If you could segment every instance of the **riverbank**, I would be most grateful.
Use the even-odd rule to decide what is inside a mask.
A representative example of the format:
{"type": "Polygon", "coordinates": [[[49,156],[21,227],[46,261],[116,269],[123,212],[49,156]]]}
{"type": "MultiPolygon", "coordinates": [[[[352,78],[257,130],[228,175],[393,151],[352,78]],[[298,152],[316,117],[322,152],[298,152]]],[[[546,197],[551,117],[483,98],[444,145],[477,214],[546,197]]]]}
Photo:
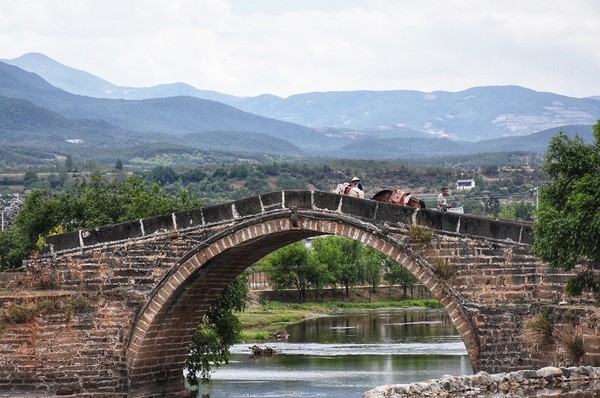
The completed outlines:
{"type": "Polygon", "coordinates": [[[492,374],[482,372],[469,376],[446,376],[440,379],[408,384],[385,385],[366,392],[362,398],[401,398],[430,397],[446,398],[465,397],[524,397],[535,391],[545,390],[547,394],[543,396],[582,397],[597,393],[600,388],[600,367],[581,366],[565,368],[547,367],[537,370],[522,370],[508,373],[492,374]]]}
{"type": "Polygon", "coordinates": [[[440,301],[433,299],[419,300],[380,301],[374,302],[357,302],[335,301],[317,303],[313,302],[307,303],[296,303],[273,301],[253,304],[243,312],[238,314],[238,318],[242,324],[241,343],[266,342],[282,339],[286,335],[285,326],[318,317],[329,316],[342,312],[347,312],[365,310],[392,309],[421,308],[441,308],[440,301]]]}

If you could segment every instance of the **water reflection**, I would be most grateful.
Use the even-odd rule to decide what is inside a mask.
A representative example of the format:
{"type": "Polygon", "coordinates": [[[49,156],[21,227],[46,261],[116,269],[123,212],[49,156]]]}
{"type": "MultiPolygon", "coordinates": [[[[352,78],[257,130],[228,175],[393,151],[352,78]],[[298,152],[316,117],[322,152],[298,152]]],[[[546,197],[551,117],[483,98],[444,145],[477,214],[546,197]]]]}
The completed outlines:
{"type": "Polygon", "coordinates": [[[472,374],[472,368],[463,343],[446,313],[442,310],[398,311],[356,313],[315,319],[298,324],[285,326],[289,336],[289,341],[268,344],[279,352],[271,358],[253,359],[249,357],[249,344],[233,346],[230,364],[215,371],[208,386],[201,386],[201,391],[215,397],[361,397],[364,392],[381,385],[395,383],[407,383],[441,377],[445,374],[472,374]]]}
{"type": "Polygon", "coordinates": [[[394,311],[345,314],[341,316],[318,318],[303,322],[299,324],[286,326],[286,329],[289,333],[289,342],[348,343],[362,343],[393,344],[413,342],[427,343],[443,341],[461,341],[458,332],[452,323],[448,315],[442,310],[411,310],[401,311],[394,311]]]}

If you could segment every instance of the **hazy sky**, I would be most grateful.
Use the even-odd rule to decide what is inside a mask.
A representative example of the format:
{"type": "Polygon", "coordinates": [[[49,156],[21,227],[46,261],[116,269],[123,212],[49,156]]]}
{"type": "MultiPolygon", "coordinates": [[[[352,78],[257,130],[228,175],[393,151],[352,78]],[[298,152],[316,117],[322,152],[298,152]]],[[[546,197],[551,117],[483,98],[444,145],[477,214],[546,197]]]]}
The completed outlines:
{"type": "Polygon", "coordinates": [[[600,0],[158,0],[0,0],[0,58],[14,58],[28,52],[40,52],[66,65],[87,71],[121,86],[145,86],[175,82],[186,82],[198,88],[243,96],[267,93],[283,96],[310,91],[379,90],[409,89],[423,91],[458,91],[474,86],[511,84],[578,97],[600,95],[600,0]]]}

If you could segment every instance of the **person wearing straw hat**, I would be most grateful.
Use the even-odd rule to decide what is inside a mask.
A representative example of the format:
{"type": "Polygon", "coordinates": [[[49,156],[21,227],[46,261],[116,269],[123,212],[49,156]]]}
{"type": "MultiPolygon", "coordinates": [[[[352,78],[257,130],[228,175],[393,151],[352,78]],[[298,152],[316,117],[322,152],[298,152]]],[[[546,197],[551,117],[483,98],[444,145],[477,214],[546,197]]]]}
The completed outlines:
{"type": "Polygon", "coordinates": [[[356,187],[362,191],[364,191],[361,183],[359,178],[355,176],[355,178],[354,176],[350,182],[350,184],[356,187]]]}

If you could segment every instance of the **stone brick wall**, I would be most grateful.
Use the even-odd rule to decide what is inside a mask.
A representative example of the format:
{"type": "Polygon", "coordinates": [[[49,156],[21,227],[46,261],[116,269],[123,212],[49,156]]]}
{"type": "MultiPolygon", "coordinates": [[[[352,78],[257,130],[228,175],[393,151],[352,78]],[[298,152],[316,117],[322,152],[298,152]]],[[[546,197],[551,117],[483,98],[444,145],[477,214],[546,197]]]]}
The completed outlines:
{"type": "Polygon", "coordinates": [[[331,234],[353,238],[382,252],[405,266],[441,301],[464,340],[475,369],[491,371],[543,366],[563,359],[560,346],[554,342],[543,348],[525,339],[526,320],[541,310],[555,313],[556,328],[570,321],[586,342],[586,361],[598,361],[598,314],[593,308],[568,314],[556,304],[566,299],[561,290],[567,275],[551,273],[530,254],[531,225],[427,210],[420,210],[326,193],[324,192],[276,192],[217,206],[49,237],[47,252],[30,262],[27,271],[2,286],[12,289],[0,294],[1,316],[6,320],[0,340],[0,390],[15,396],[82,394],[88,396],[184,396],[182,368],[195,326],[226,285],[254,262],[275,249],[312,235],[331,234]],[[15,321],[15,309],[35,308],[31,316],[15,321]],[[412,233],[418,226],[432,235],[429,239],[414,240],[412,233]]]}

